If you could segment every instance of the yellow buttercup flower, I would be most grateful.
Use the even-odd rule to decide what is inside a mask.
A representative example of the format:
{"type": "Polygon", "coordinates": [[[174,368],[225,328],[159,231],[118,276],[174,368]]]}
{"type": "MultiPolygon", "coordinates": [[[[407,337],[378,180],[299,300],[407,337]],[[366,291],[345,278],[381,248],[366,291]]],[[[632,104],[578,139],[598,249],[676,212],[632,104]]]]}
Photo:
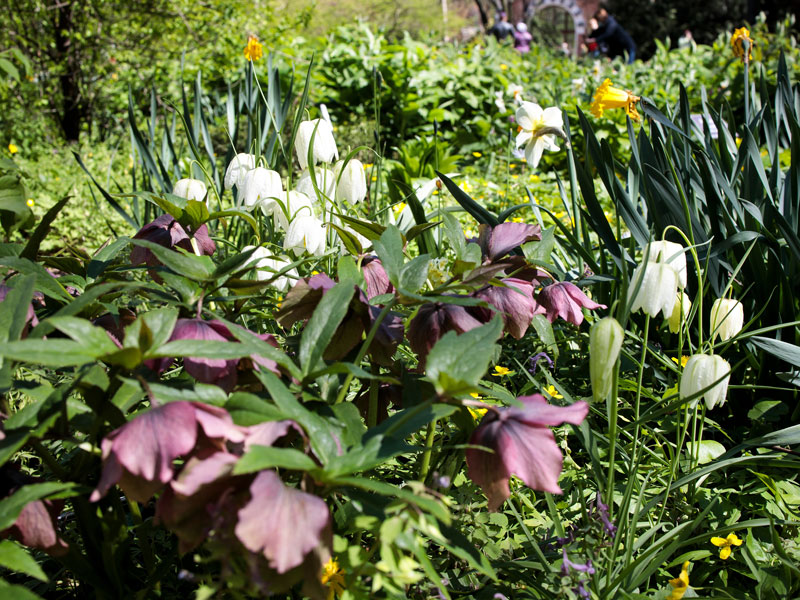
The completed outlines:
{"type": "Polygon", "coordinates": [[[244,49],[244,55],[248,61],[254,61],[259,60],[262,56],[263,52],[262,45],[255,36],[249,36],[246,47],[244,49]]]}
{"type": "Polygon", "coordinates": [[[752,59],[752,48],[754,44],[753,40],[750,37],[748,28],[743,27],[735,30],[731,39],[731,44],[733,53],[744,61],[745,57],[744,42],[747,42],[748,48],[746,62],[750,62],[752,59]]]}
{"type": "Polygon", "coordinates": [[[472,152],[472,154],[475,158],[479,158],[482,157],[482,153],[477,151],[472,152]]]}
{"type": "Polygon", "coordinates": [[[26,205],[31,208],[35,205],[35,202],[33,198],[30,198],[26,200],[26,205]]]}
{"type": "Polygon", "coordinates": [[[689,356],[684,355],[679,359],[675,357],[672,357],[672,361],[678,364],[682,367],[685,367],[688,360],[689,360],[689,356]]]}
{"type": "Polygon", "coordinates": [[[486,408],[482,408],[468,407],[470,413],[476,421],[481,421],[484,415],[486,414],[487,410],[486,408]]]}
{"type": "Polygon", "coordinates": [[[628,115],[632,119],[636,121],[640,120],[640,116],[636,109],[636,103],[640,101],[640,97],[634,95],[630,92],[612,86],[610,79],[606,78],[596,91],[590,107],[591,112],[595,117],[600,118],[606,109],[623,108],[628,115]]]}
{"type": "Polygon", "coordinates": [[[508,66],[506,64],[502,63],[500,64],[500,68],[502,71],[506,71],[508,68],[508,66]]]}
{"type": "Polygon", "coordinates": [[[683,564],[682,570],[678,578],[670,580],[670,585],[674,588],[666,600],[681,600],[684,596],[689,586],[689,582],[688,569],[691,562],[687,561],[683,564]]]}
{"type": "Polygon", "coordinates": [[[8,148],[9,151],[12,155],[18,152],[19,150],[18,146],[12,143],[9,143],[8,148]]]}
{"type": "Polygon", "coordinates": [[[718,537],[712,537],[710,542],[721,549],[719,555],[720,559],[725,560],[731,556],[733,546],[738,546],[742,545],[743,541],[737,537],[735,533],[730,533],[726,538],[718,537]]]}
{"type": "Polygon", "coordinates": [[[549,387],[545,389],[545,393],[549,395],[551,397],[557,399],[561,399],[564,397],[560,394],[559,394],[554,385],[550,385],[549,387]]]}
{"type": "Polygon", "coordinates": [[[498,365],[494,367],[494,372],[491,374],[494,376],[498,376],[498,377],[507,375],[511,373],[511,370],[505,367],[498,365]]]}
{"type": "Polygon", "coordinates": [[[337,596],[341,595],[345,588],[344,571],[340,569],[337,562],[330,558],[328,562],[324,565],[321,577],[321,583],[329,588],[327,599],[332,600],[337,596]]]}

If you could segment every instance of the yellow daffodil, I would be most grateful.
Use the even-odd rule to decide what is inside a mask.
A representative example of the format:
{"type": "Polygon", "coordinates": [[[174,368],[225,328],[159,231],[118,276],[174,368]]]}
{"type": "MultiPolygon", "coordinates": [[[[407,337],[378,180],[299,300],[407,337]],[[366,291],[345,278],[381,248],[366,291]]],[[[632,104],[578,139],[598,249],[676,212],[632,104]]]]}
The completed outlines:
{"type": "Polygon", "coordinates": [[[596,91],[590,109],[593,115],[598,118],[602,117],[605,109],[623,108],[630,118],[638,122],[640,116],[636,109],[636,103],[640,101],[640,97],[634,95],[630,92],[612,86],[610,79],[606,78],[596,91]]]}
{"type": "Polygon", "coordinates": [[[744,42],[748,42],[746,63],[752,61],[752,48],[754,43],[749,34],[749,30],[744,27],[735,30],[732,36],[731,41],[732,50],[736,56],[745,60],[745,55],[744,42]]]}
{"type": "Polygon", "coordinates": [[[545,389],[545,393],[549,395],[551,397],[557,399],[561,399],[564,397],[560,394],[559,394],[554,385],[550,385],[545,389]]]}
{"type": "Polygon", "coordinates": [[[742,539],[738,538],[735,533],[730,533],[726,538],[718,537],[711,537],[711,543],[720,548],[719,559],[725,560],[731,556],[733,546],[739,546],[743,543],[742,539]]]}
{"type": "Polygon", "coordinates": [[[336,596],[340,596],[345,589],[344,571],[340,569],[338,563],[331,558],[324,566],[321,578],[321,583],[328,587],[328,600],[333,600],[336,596]]]}
{"type": "Polygon", "coordinates": [[[689,586],[689,581],[688,570],[690,562],[686,561],[683,565],[680,575],[675,579],[670,580],[670,585],[674,588],[666,600],[681,600],[684,596],[689,586]]]}
{"type": "Polygon", "coordinates": [[[263,52],[262,45],[255,36],[249,36],[246,47],[244,49],[244,55],[248,61],[254,61],[259,60],[262,56],[263,52]]]}
{"type": "Polygon", "coordinates": [[[11,155],[16,154],[19,150],[18,146],[12,143],[9,143],[8,148],[8,149],[11,155]]]}
{"type": "Polygon", "coordinates": [[[494,367],[494,371],[492,374],[493,376],[497,376],[499,377],[507,375],[511,373],[511,370],[505,367],[498,365],[494,367]]]}

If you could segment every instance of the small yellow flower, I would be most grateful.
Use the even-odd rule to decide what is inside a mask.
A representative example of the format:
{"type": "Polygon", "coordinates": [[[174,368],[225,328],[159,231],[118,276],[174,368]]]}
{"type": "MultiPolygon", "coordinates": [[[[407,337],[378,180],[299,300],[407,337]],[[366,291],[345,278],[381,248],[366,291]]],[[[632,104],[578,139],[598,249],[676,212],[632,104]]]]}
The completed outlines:
{"type": "Polygon", "coordinates": [[[312,276],[320,274],[319,273],[319,271],[313,270],[312,270],[311,274],[312,276]]]}
{"type": "Polygon", "coordinates": [[[362,166],[364,170],[365,170],[369,169],[373,167],[373,163],[363,163],[362,166]]]}
{"type": "Polygon", "coordinates": [[[244,55],[248,61],[254,61],[259,60],[262,56],[263,52],[262,45],[255,36],[249,36],[246,47],[244,49],[244,55]]]}
{"type": "Polygon", "coordinates": [[[377,176],[373,175],[371,178],[372,183],[373,182],[377,181],[377,176]]]}
{"type": "Polygon", "coordinates": [[[688,569],[691,562],[687,561],[683,564],[682,570],[678,578],[670,580],[670,585],[674,588],[666,600],[681,600],[684,596],[689,586],[689,582],[688,569]]]}
{"type": "Polygon", "coordinates": [[[26,202],[26,205],[31,208],[35,205],[34,199],[33,198],[29,198],[26,202]]]}
{"type": "Polygon", "coordinates": [[[735,533],[730,533],[726,538],[718,537],[712,537],[710,542],[721,549],[719,555],[720,559],[725,560],[730,557],[732,550],[732,546],[738,546],[742,545],[743,541],[737,537],[735,533]]]}
{"type": "Polygon", "coordinates": [[[476,421],[480,421],[487,412],[487,408],[483,408],[467,407],[470,413],[476,421]]]}
{"type": "Polygon", "coordinates": [[[16,154],[19,150],[18,146],[12,143],[9,143],[8,148],[8,149],[11,155],[16,154]]]}
{"type": "Polygon", "coordinates": [[[508,67],[505,63],[501,63],[500,65],[500,69],[503,71],[505,71],[509,68],[508,67]]]}
{"type": "Polygon", "coordinates": [[[337,596],[340,596],[345,589],[344,571],[340,569],[337,562],[330,558],[328,562],[324,565],[322,574],[320,579],[322,584],[329,587],[327,599],[332,600],[337,596]]]}
{"type": "Polygon", "coordinates": [[[480,158],[482,155],[482,153],[477,151],[475,151],[471,154],[476,158],[480,158]]]}
{"type": "Polygon", "coordinates": [[[610,79],[606,78],[595,93],[590,109],[593,115],[598,118],[602,117],[605,109],[623,108],[628,115],[632,119],[636,121],[640,120],[640,116],[635,107],[636,103],[640,101],[640,97],[634,95],[630,92],[618,88],[612,87],[610,79]]]}
{"type": "Polygon", "coordinates": [[[276,299],[276,305],[277,309],[281,309],[282,306],[283,296],[278,296],[276,299]]]}
{"type": "Polygon", "coordinates": [[[559,394],[554,385],[550,385],[545,389],[545,393],[547,394],[551,397],[555,399],[561,399],[564,397],[560,394],[559,394]]]}
{"type": "Polygon", "coordinates": [[[754,44],[753,40],[750,37],[748,28],[743,27],[735,30],[732,36],[731,41],[732,50],[735,55],[745,61],[744,41],[748,42],[748,50],[746,62],[750,62],[752,59],[752,48],[754,44]]]}
{"type": "Polygon", "coordinates": [[[511,370],[505,367],[498,365],[494,367],[494,371],[492,374],[493,376],[497,376],[499,377],[507,375],[511,373],[512,373],[511,370]]]}
{"type": "Polygon", "coordinates": [[[689,356],[684,355],[679,359],[675,357],[672,357],[672,361],[678,364],[682,367],[685,367],[688,360],[689,360],[689,356]]]}
{"type": "Polygon", "coordinates": [[[119,80],[118,79],[118,74],[115,72],[111,74],[111,79],[115,81],[119,80]]]}

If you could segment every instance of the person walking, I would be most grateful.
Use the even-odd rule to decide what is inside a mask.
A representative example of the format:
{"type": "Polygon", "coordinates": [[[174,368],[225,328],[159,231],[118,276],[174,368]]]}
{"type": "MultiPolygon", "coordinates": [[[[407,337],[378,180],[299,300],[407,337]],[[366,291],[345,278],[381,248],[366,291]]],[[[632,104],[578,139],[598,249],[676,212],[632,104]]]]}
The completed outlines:
{"type": "Polygon", "coordinates": [[[630,64],[635,60],[636,54],[636,45],[629,33],[623,28],[609,12],[605,3],[601,3],[595,14],[595,18],[598,23],[598,27],[591,32],[589,36],[589,41],[595,41],[601,48],[605,45],[607,47],[606,54],[611,58],[627,55],[627,63],[630,64]]]}
{"type": "Polygon", "coordinates": [[[519,22],[516,26],[516,30],[513,34],[514,38],[514,46],[516,50],[523,54],[530,52],[530,45],[532,40],[532,36],[524,22],[519,22]]]}
{"type": "Polygon", "coordinates": [[[494,24],[489,30],[489,33],[493,35],[498,41],[502,42],[507,39],[514,37],[514,27],[508,21],[508,15],[504,12],[500,12],[497,19],[494,24]]]}

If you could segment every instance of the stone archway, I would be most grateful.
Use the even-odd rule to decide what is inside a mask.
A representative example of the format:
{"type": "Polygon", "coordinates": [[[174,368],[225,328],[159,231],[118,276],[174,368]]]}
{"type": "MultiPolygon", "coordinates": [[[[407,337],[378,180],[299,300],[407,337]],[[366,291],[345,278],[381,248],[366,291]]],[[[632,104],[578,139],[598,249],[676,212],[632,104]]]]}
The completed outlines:
{"type": "MultiPolygon", "coordinates": [[[[559,12],[566,13],[571,19],[572,27],[570,33],[572,38],[571,49],[573,56],[578,55],[579,44],[582,38],[587,32],[587,23],[583,9],[579,3],[575,0],[533,0],[528,6],[526,17],[527,22],[531,20],[536,16],[537,12],[540,13],[546,9],[555,9],[559,12]]],[[[567,33],[566,29],[561,33],[567,33]]]]}

